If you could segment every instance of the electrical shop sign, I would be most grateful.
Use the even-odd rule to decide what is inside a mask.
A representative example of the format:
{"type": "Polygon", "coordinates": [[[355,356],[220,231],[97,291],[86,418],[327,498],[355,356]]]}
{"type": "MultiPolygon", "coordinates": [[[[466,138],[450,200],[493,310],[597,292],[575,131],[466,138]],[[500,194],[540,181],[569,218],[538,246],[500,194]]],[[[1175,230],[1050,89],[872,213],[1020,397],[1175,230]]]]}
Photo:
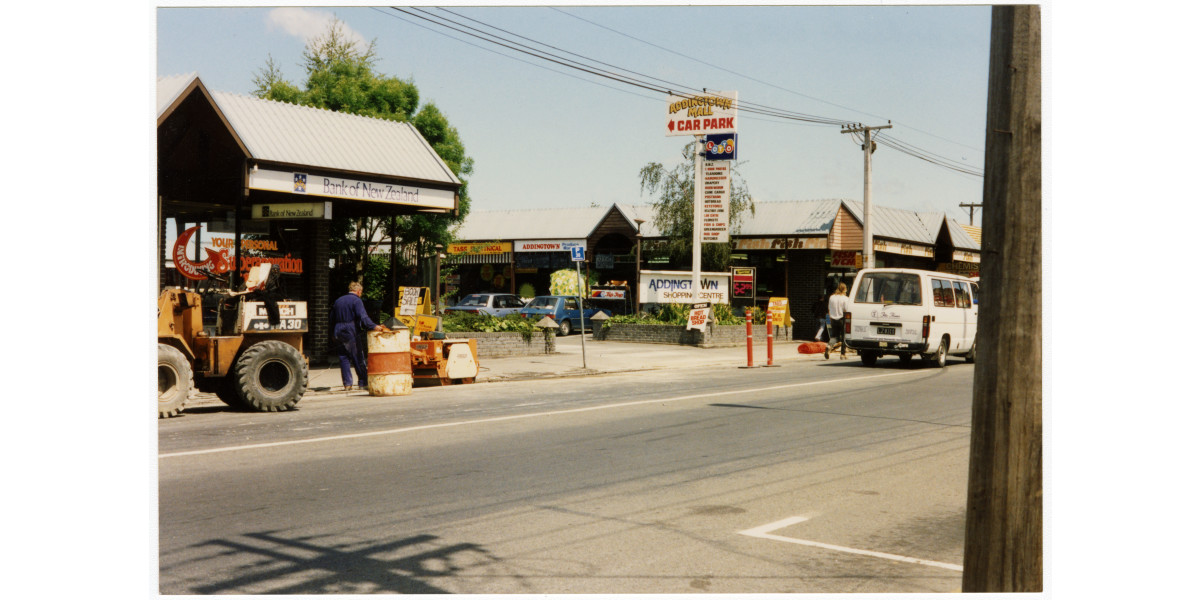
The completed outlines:
{"type": "Polygon", "coordinates": [[[677,96],[670,93],[667,97],[667,111],[666,136],[699,135],[726,133],[736,133],[737,107],[737,91],[710,91],[699,95],[677,96]]]}
{"type": "Polygon", "coordinates": [[[494,255],[510,253],[512,250],[512,244],[508,242],[488,242],[484,243],[474,242],[467,242],[463,243],[452,243],[448,245],[446,249],[448,254],[481,255],[494,255]]]}
{"type": "MultiPolygon", "coordinates": [[[[692,304],[692,273],[687,271],[652,271],[644,270],[639,273],[639,303],[663,303],[692,304]]],[[[730,272],[719,273],[706,272],[701,274],[699,300],[719,304],[728,304],[730,296],[730,272]]]]}
{"type": "Polygon", "coordinates": [[[455,208],[456,193],[452,190],[447,190],[380,182],[314,175],[302,172],[285,171],[257,168],[249,172],[249,189],[277,192],[294,195],[313,196],[337,199],[366,201],[426,208],[451,210],[455,208]]]}

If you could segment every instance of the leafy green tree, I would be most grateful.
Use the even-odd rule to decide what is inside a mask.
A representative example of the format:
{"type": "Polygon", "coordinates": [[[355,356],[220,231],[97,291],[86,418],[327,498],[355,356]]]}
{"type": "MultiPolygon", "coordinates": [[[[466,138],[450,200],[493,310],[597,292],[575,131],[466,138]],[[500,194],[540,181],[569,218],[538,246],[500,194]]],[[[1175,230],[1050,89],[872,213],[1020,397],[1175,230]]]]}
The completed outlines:
{"type": "MultiPolygon", "coordinates": [[[[692,238],[694,227],[695,149],[696,141],[691,141],[682,150],[683,162],[668,170],[661,163],[653,162],[646,165],[639,171],[642,194],[658,195],[653,203],[655,224],[666,238],[666,245],[672,263],[676,265],[691,264],[692,238]]],[[[738,171],[739,162],[734,161],[730,168],[731,188],[729,219],[731,239],[740,229],[744,211],[749,210],[752,215],[754,208],[748,187],[738,171]]],[[[701,269],[707,271],[724,271],[729,268],[732,244],[703,243],[701,250],[701,269]]]]}
{"type": "Polygon", "coordinates": [[[342,21],[334,20],[323,34],[307,41],[303,56],[307,77],[303,89],[285,80],[272,56],[254,78],[256,97],[412,124],[426,139],[455,175],[464,182],[459,194],[459,216],[425,214],[399,217],[334,218],[331,234],[331,251],[342,255],[353,265],[356,280],[361,280],[369,265],[369,257],[378,251],[384,242],[415,246],[417,256],[433,255],[435,244],[447,245],[452,239],[451,229],[466,217],[471,206],[465,179],[474,171],[474,162],[466,153],[465,147],[457,130],[432,102],[421,105],[419,93],[414,82],[380,74],[374,69],[378,58],[374,39],[364,49],[346,34],[342,21]]]}

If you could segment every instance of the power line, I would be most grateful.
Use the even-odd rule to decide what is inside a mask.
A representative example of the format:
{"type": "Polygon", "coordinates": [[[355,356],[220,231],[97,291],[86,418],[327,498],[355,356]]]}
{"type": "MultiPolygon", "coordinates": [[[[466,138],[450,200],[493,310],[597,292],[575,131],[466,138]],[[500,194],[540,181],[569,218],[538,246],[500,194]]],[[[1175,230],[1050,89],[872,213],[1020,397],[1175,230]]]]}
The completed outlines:
{"type": "MultiPolygon", "coordinates": [[[[405,8],[391,7],[393,10],[455,32],[523,54],[591,75],[658,93],[688,97],[702,91],[692,87],[667,81],[593,59],[546,44],[444,9],[444,11],[487,27],[598,64],[652,80],[646,81],[630,76],[603,70],[593,66],[493,34],[417,8],[412,9],[424,14],[416,14],[405,8]],[[653,82],[666,83],[668,88],[653,82]],[[693,90],[690,93],[674,90],[693,90]]],[[[982,172],[890,137],[885,139],[881,137],[878,142],[902,153],[938,166],[973,176],[982,176],[982,172]]],[[[843,125],[846,121],[775,108],[738,99],[739,113],[749,113],[793,121],[803,121],[824,125],[843,125]]],[[[535,66],[544,67],[513,56],[491,50],[468,41],[442,33],[436,30],[391,14],[402,21],[511,59],[535,66]]],[[[552,69],[547,70],[611,89],[629,92],[552,69]]],[[[589,23],[586,19],[563,13],[589,23]]],[[[642,98],[653,99],[639,94],[631,94],[642,98]]],[[[765,82],[759,82],[774,87],[779,87],[765,82]]],[[[714,65],[709,66],[729,71],[714,65]]]]}

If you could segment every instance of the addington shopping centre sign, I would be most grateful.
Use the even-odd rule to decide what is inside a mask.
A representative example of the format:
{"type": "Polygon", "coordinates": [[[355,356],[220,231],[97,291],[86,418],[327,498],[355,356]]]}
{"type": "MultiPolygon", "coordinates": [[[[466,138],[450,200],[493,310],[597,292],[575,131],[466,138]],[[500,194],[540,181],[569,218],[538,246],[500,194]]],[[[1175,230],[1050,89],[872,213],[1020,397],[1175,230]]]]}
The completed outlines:
{"type": "Polygon", "coordinates": [[[689,96],[667,95],[667,136],[696,135],[737,132],[737,91],[711,91],[701,95],[689,96]]]}

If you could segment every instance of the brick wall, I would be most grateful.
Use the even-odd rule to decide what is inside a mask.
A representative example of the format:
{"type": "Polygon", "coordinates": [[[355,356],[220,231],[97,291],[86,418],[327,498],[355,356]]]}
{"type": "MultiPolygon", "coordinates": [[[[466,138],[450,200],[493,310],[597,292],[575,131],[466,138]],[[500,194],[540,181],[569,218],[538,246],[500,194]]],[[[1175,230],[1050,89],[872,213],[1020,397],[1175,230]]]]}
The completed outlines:
{"type": "Polygon", "coordinates": [[[330,220],[320,220],[307,223],[302,229],[302,234],[307,250],[304,257],[304,287],[307,298],[307,307],[309,318],[309,330],[304,339],[305,352],[311,359],[320,360],[330,358],[330,325],[328,321],[330,312],[329,267],[329,252],[330,220]]]}
{"type": "Polygon", "coordinates": [[[810,251],[794,251],[789,254],[788,270],[788,296],[791,316],[795,319],[791,332],[793,340],[813,340],[817,330],[816,317],[812,310],[812,305],[824,292],[823,288],[828,267],[825,258],[828,254],[828,250],[814,250],[810,251]]]}
{"type": "Polygon", "coordinates": [[[544,336],[535,332],[527,342],[520,333],[512,332],[451,332],[446,334],[447,339],[456,339],[473,338],[477,340],[477,350],[480,358],[495,358],[513,356],[520,356],[550,354],[556,352],[556,342],[554,335],[544,336]]]}

